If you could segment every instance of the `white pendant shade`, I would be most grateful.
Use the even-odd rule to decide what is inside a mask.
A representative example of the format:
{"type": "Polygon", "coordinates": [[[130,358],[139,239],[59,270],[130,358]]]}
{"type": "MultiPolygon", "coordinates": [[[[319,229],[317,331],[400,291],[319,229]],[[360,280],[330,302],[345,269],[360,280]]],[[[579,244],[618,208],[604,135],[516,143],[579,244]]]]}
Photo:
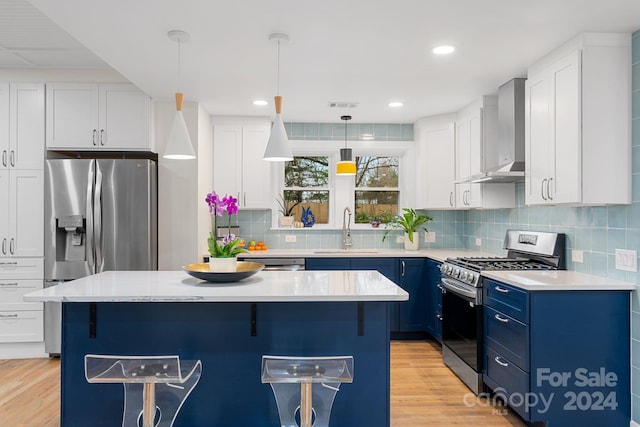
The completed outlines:
{"type": "Polygon", "coordinates": [[[178,110],[175,115],[168,139],[167,145],[163,157],[169,159],[184,160],[195,159],[196,157],[184,118],[182,111],[178,110]]]}
{"type": "Polygon", "coordinates": [[[263,158],[263,160],[272,161],[293,161],[293,156],[282,118],[280,114],[276,114],[273,124],[269,139],[263,158]]]}

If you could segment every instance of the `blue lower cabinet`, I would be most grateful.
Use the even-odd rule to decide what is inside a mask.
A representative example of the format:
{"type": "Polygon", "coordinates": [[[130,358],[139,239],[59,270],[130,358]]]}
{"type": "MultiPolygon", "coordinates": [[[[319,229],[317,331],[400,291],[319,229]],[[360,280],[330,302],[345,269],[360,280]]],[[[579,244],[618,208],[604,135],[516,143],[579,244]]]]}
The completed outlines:
{"type": "Polygon", "coordinates": [[[425,264],[425,260],[421,258],[401,258],[398,265],[399,269],[398,285],[408,292],[410,296],[409,301],[398,303],[398,331],[403,332],[426,332],[427,328],[427,308],[428,288],[426,285],[427,278],[425,264]]]}
{"type": "Polygon", "coordinates": [[[496,281],[486,281],[484,290],[485,312],[485,362],[484,383],[501,397],[529,423],[542,423],[548,427],[580,426],[585,427],[627,427],[630,422],[630,368],[629,363],[630,343],[630,322],[629,291],[541,291],[527,292],[496,281]]]}
{"type": "Polygon", "coordinates": [[[428,259],[426,262],[426,269],[427,279],[425,284],[427,287],[427,306],[426,310],[427,314],[426,323],[426,331],[437,341],[442,343],[442,292],[439,286],[441,278],[440,267],[441,263],[428,259]]]}
{"type": "Polygon", "coordinates": [[[350,258],[305,258],[305,270],[351,270],[350,258]]]}

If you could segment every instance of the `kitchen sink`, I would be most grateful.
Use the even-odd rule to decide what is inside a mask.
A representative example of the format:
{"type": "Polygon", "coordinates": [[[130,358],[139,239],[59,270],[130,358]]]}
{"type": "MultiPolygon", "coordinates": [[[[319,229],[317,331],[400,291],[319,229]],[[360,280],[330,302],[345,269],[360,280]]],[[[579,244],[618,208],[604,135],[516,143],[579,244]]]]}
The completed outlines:
{"type": "Polygon", "coordinates": [[[312,251],[317,254],[366,254],[377,253],[380,251],[373,249],[322,249],[312,251]]]}

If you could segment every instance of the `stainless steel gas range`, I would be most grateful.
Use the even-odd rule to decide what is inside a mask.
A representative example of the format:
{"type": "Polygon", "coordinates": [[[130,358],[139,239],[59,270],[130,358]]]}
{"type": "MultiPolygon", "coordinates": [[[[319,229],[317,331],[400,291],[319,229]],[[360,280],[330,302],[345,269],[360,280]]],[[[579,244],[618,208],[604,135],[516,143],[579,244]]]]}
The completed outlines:
{"type": "Polygon", "coordinates": [[[473,257],[449,258],[441,266],[441,289],[443,293],[442,311],[443,341],[442,351],[444,363],[461,378],[461,379],[476,395],[482,391],[483,351],[483,285],[482,272],[492,270],[536,270],[565,269],[565,234],[544,232],[508,230],[505,237],[503,248],[508,251],[506,257],[477,258],[473,257]]]}

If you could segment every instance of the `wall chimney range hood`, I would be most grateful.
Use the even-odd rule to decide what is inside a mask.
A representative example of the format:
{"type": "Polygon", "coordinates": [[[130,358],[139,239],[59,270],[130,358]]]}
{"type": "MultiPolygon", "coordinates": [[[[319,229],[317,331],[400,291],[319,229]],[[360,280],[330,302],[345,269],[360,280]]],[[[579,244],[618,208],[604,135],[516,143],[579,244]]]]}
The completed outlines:
{"type": "Polygon", "coordinates": [[[471,177],[469,181],[477,183],[510,183],[524,180],[525,158],[525,78],[515,78],[500,86],[498,94],[498,108],[499,138],[496,145],[485,151],[485,172],[471,177]]]}

